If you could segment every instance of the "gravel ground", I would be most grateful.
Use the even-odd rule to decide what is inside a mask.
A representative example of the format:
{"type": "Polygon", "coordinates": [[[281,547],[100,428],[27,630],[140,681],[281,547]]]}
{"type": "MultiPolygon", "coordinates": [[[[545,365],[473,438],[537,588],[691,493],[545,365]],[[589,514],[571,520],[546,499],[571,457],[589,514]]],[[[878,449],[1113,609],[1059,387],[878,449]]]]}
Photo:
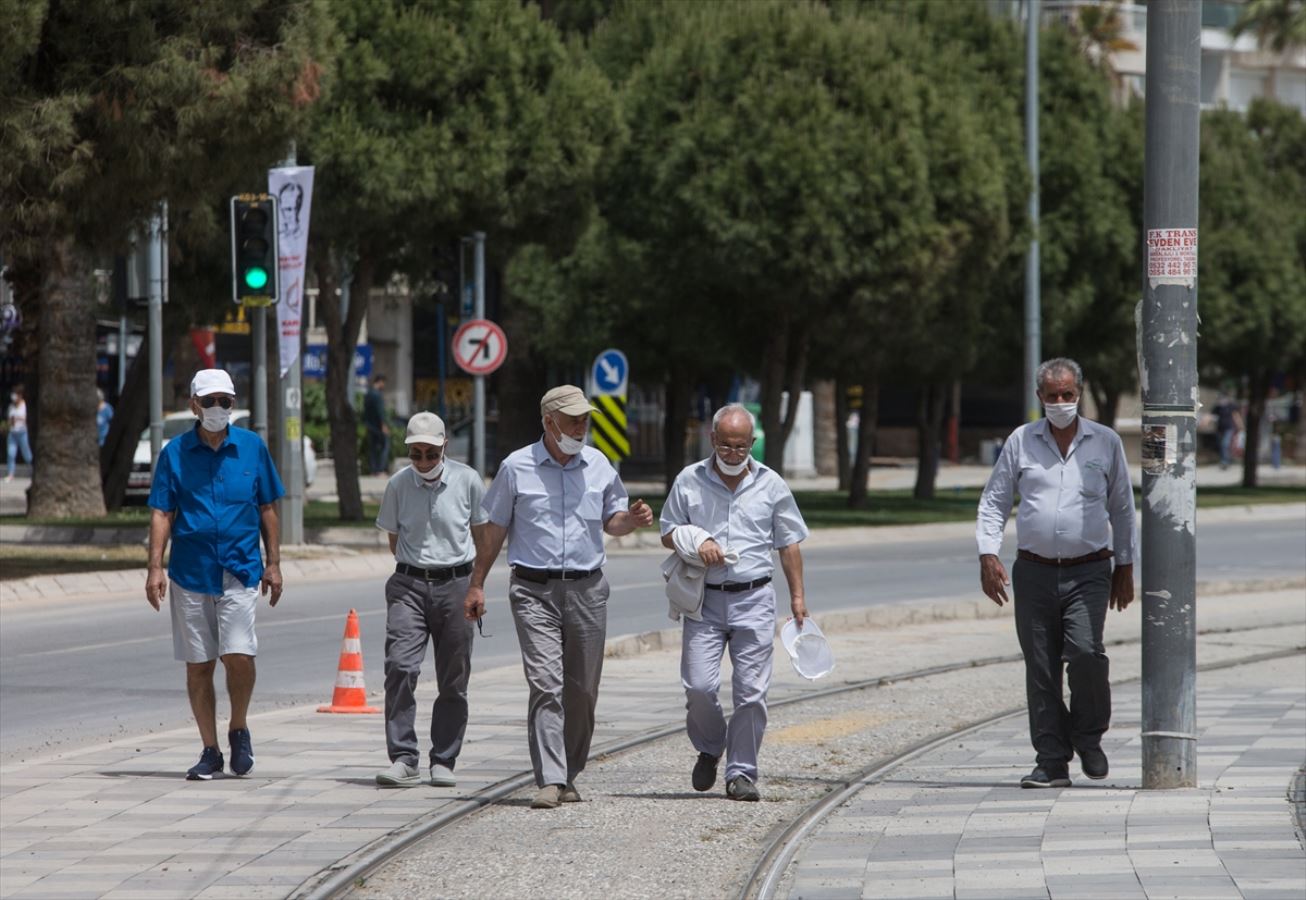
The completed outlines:
{"type": "MultiPolygon", "coordinates": [[[[355,889],[351,896],[366,898],[708,898],[734,896],[772,837],[809,804],[859,770],[935,734],[1014,707],[1023,702],[1023,668],[1018,664],[1000,664],[773,708],[761,756],[761,804],[725,801],[721,783],[704,795],[691,790],[689,775],[696,755],[682,733],[646,747],[593,761],[577,783],[586,802],[543,811],[528,809],[533,789],[497,803],[409,848],[355,889]]],[[[914,666],[930,665],[928,638],[956,641],[964,623],[951,623],[878,634],[886,655],[909,655],[914,666]]],[[[1285,629],[1271,628],[1203,639],[1199,658],[1204,662],[1247,655],[1285,645],[1285,629]]],[[[1136,676],[1139,663],[1136,647],[1110,649],[1116,679],[1136,676]]],[[[1300,628],[1287,629],[1290,644],[1300,628]]]]}

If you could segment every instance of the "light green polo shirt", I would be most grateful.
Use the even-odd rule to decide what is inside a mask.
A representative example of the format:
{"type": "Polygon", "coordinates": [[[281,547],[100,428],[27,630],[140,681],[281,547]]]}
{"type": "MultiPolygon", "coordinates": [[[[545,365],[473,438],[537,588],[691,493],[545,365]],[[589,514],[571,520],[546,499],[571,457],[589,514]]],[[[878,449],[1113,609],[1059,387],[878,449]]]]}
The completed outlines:
{"type": "Polygon", "coordinates": [[[398,562],[426,568],[455,566],[473,560],[475,552],[469,526],[488,522],[488,515],[481,509],[486,486],[474,468],[447,458],[441,478],[433,483],[424,482],[410,464],[401,469],[388,481],[376,523],[381,530],[397,535],[395,556],[398,562]]]}

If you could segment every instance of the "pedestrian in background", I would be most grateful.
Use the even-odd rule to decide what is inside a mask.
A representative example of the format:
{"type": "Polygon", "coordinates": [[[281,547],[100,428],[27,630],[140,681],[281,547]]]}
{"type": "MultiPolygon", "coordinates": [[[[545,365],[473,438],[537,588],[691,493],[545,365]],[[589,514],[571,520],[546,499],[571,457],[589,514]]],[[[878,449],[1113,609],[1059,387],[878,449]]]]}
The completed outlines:
{"type": "Polygon", "coordinates": [[[1236,437],[1243,427],[1243,422],[1239,405],[1226,393],[1222,391],[1212,412],[1216,419],[1221,468],[1226,469],[1232,464],[1234,447],[1236,437]]]}
{"type": "Polygon", "coordinates": [[[1109,662],[1102,642],[1107,608],[1126,609],[1134,597],[1135,511],[1129,470],[1121,439],[1116,432],[1078,414],[1083,385],[1082,369],[1073,359],[1055,358],[1040,364],[1035,382],[1047,417],[1018,428],[1005,443],[980,499],[976,531],[983,592],[1000,606],[1008,599],[1004,584],[1013,583],[1016,628],[1025,663],[1029,724],[1037,765],[1020,783],[1026,789],[1070,786],[1068,763],[1078,753],[1082,772],[1091,779],[1104,779],[1109,771],[1100,739],[1109,726],[1111,712],[1109,662]],[[1017,557],[1010,582],[999,556],[1005,524],[1017,494],[1017,557]],[[1069,708],[1063,701],[1063,665],[1070,690],[1069,708]]]}
{"type": "Polygon", "coordinates": [[[387,422],[385,401],[383,391],[387,382],[384,374],[377,373],[372,380],[371,387],[364,396],[363,419],[367,439],[368,457],[368,472],[372,475],[388,474],[390,457],[389,438],[389,426],[387,422]]]}
{"type": "Polygon", "coordinates": [[[114,408],[106,401],[102,390],[97,387],[97,410],[96,415],[97,441],[99,446],[103,446],[106,440],[114,413],[114,408]]]}
{"type": "Polygon", "coordinates": [[[277,499],[285,493],[265,444],[253,430],[228,426],[236,392],[227,371],[207,368],[196,373],[191,383],[190,410],[200,419],[193,429],[166,443],[158,459],[149,497],[151,511],[146,598],[158,611],[171,582],[170,601],[174,657],[186,664],[187,691],[203,745],[200,761],[186,772],[189,780],[209,780],[224,769],[224,757],[218,745],[213,677],[217,658],[223,660],[231,709],[228,737],[233,774],[247,775],[255,765],[247,714],[255,681],[255,613],[258,595],[270,593],[270,605],[275,606],[282,593],[277,499]],[[166,574],[161,559],[171,537],[172,549],[166,574]],[[267,560],[258,552],[261,533],[267,560]]]}
{"type": "Polygon", "coordinates": [[[27,423],[27,409],[24,386],[19,384],[12,389],[6,418],[7,424],[7,469],[5,481],[12,482],[15,472],[17,455],[21,453],[24,463],[30,466],[33,460],[29,439],[27,423]]]}
{"type": "Polygon", "coordinates": [[[375,525],[387,533],[390,549],[396,560],[396,572],[386,581],[385,708],[387,749],[392,765],[375,777],[378,785],[396,787],[419,785],[419,748],[415,730],[416,690],[427,645],[433,643],[438,695],[432,706],[429,783],[436,786],[455,786],[454,770],[468,722],[468,694],[474,626],[463,613],[476,546],[483,542],[486,515],[481,506],[486,490],[482,479],[470,466],[445,458],[446,430],[444,422],[432,412],[419,412],[409,419],[405,441],[410,462],[388,481],[375,525]]]}
{"type": "Polygon", "coordinates": [[[591,407],[580,388],[566,385],[550,389],[541,400],[542,439],[507,456],[483,500],[488,519],[484,546],[479,548],[466,601],[466,617],[478,620],[484,613],[484,582],[506,539],[511,570],[509,597],[529,688],[528,741],[538,791],[531,807],[550,808],[581,799],[574,783],[586,763],[594,728],[594,714],[602,668],[609,587],[601,569],[605,562],[603,533],[620,536],[653,523],[652,511],[642,500],[629,507],[627,491],[605,455],[584,443],[591,407]]]}
{"type": "Polygon", "coordinates": [[[799,629],[807,615],[800,544],[809,533],[792,494],[782,477],[750,457],[755,438],[755,416],[743,406],[734,403],[718,410],[712,420],[713,455],[680,471],[661,513],[662,542],[668,549],[695,554],[706,568],[702,605],[699,614],[685,613],[682,637],[681,676],[687,699],[686,732],[699,755],[690,776],[695,791],[708,791],[715,784],[720,756],[726,754],[726,797],[742,801],[758,801],[758,755],[767,721],[766,699],[772,674],[772,653],[776,623],[773,551],[777,551],[791,593],[791,612],[799,629]],[[718,696],[721,661],[727,649],[731,658],[733,715],[727,724],[718,696]]]}

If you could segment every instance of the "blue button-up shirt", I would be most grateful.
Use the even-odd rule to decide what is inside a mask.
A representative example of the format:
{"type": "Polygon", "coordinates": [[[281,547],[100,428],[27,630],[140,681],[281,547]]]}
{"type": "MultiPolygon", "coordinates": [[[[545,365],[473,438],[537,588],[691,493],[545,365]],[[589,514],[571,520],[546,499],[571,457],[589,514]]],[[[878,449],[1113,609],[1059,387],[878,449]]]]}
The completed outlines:
{"type": "Polygon", "coordinates": [[[153,509],[176,514],[171,531],[172,546],[168,572],[170,579],[189,591],[211,595],[221,595],[224,568],[249,588],[258,584],[264,570],[260,549],[260,507],[278,499],[285,492],[265,444],[255,432],[231,426],[216,451],[199,437],[197,427],[173,439],[163,449],[157,462],[148,503],[153,509]]]}
{"type": "Polygon", "coordinates": [[[484,499],[483,507],[491,522],[508,529],[508,564],[543,569],[594,570],[604,565],[603,524],[614,514],[628,510],[629,495],[612,465],[601,452],[587,445],[563,467],[550,455],[542,440],[511,453],[503,462],[484,499]]]}
{"type": "Polygon", "coordinates": [[[755,461],[750,462],[748,471],[733,493],[724,483],[710,458],[685,467],[677,477],[661,513],[660,528],[663,536],[681,525],[692,524],[709,532],[721,547],[739,553],[739,562],[732,566],[709,566],[706,575],[707,583],[746,582],[771,575],[774,569],[772,551],[802,542],[809,533],[789,487],[775,471],[755,461]]]}
{"type": "Polygon", "coordinates": [[[1115,431],[1080,416],[1077,432],[1064,459],[1045,418],[1018,428],[1007,441],[981,495],[975,532],[980,555],[1000,553],[1003,531],[1016,494],[1021,498],[1017,514],[1017,548],[1053,559],[1077,558],[1110,546],[1119,565],[1132,564],[1135,556],[1135,509],[1129,471],[1121,439],[1115,431]]]}

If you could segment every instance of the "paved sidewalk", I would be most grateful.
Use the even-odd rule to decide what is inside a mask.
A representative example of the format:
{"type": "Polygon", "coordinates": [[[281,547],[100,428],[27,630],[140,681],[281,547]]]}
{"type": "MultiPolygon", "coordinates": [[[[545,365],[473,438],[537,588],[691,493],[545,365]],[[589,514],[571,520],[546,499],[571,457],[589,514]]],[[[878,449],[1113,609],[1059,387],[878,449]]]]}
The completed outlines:
{"type": "Polygon", "coordinates": [[[1281,898],[1297,900],[1306,895],[1306,854],[1295,831],[1287,788],[1306,759],[1306,658],[1257,665],[1237,675],[1217,671],[1202,676],[1198,689],[1199,787],[1192,790],[1142,791],[1139,686],[1116,690],[1113,726],[1103,742],[1114,773],[1102,783],[1089,782],[1072,763],[1073,789],[1023,790],[1015,783],[1031,766],[1026,718],[1010,718],[926,754],[865,789],[832,814],[808,840],[787,872],[792,898],[1072,898],[1281,898]]]}
{"type": "MultiPolygon", "coordinates": [[[[337,863],[400,831],[462,804],[472,793],[529,768],[524,727],[526,692],[518,666],[474,672],[470,692],[472,714],[455,789],[380,790],[372,776],[386,765],[382,717],[317,714],[311,706],[250,716],[257,763],[250,777],[186,783],[181,774],[198,758],[198,739],[190,728],[115,742],[0,769],[0,898],[284,898],[337,863]]],[[[976,618],[972,602],[880,608],[822,619],[838,660],[835,679],[861,680],[928,666],[1014,653],[1014,631],[1008,617],[976,618]]],[[[609,658],[605,665],[594,750],[684,718],[677,649],[609,658]]],[[[1216,635],[1199,643],[1199,660],[1230,658],[1274,648],[1306,646],[1306,613],[1299,589],[1204,598],[1203,627],[1275,626],[1255,633],[1216,635]]],[[[829,680],[812,684],[796,677],[778,648],[773,699],[796,696],[832,686],[829,680]]],[[[1141,618],[1132,611],[1109,622],[1108,641],[1138,636],[1141,618]]],[[[418,692],[423,729],[434,692],[429,666],[418,692]]],[[[1113,672],[1136,671],[1136,650],[1113,651],[1113,672]]],[[[162,702],[186,703],[180,687],[162,702]]],[[[1020,685],[1012,684],[1012,706],[1021,701],[1020,685]]],[[[1294,839],[1288,827],[1279,839],[1294,839]]]]}

